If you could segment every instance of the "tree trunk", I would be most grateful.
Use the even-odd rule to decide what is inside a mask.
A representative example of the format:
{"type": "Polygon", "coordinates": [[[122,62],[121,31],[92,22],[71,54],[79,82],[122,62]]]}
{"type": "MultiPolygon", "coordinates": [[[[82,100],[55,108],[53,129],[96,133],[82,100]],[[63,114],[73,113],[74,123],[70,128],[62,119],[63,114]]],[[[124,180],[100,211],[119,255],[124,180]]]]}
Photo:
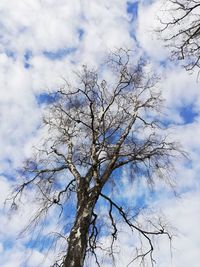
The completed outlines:
{"type": "Polygon", "coordinates": [[[96,202],[96,200],[90,201],[89,202],[87,198],[81,200],[81,202],[78,206],[76,217],[75,221],[70,233],[69,238],[67,254],[64,263],[64,267],[83,267],[86,253],[88,236],[90,224],[92,216],[92,212],[96,202]]]}

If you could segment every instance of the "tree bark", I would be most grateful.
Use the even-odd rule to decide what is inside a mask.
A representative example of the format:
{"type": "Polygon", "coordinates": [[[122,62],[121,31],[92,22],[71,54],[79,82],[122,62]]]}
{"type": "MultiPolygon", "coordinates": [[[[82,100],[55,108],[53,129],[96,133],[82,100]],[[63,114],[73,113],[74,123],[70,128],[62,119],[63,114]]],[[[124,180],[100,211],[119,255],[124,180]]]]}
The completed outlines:
{"type": "Polygon", "coordinates": [[[92,217],[92,213],[97,199],[93,199],[93,200],[87,198],[83,198],[85,199],[82,199],[80,204],[78,204],[76,218],[68,239],[68,248],[66,257],[64,263],[64,267],[83,267],[86,253],[88,237],[89,230],[90,224],[92,217]]]}

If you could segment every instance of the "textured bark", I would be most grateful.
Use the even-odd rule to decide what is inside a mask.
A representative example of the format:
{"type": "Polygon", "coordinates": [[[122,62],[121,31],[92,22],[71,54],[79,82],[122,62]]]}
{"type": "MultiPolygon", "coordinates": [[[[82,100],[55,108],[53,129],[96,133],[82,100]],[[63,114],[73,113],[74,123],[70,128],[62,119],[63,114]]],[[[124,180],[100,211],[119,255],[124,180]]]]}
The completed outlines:
{"type": "Polygon", "coordinates": [[[81,199],[79,205],[78,203],[76,218],[73,226],[70,233],[69,238],[67,254],[64,263],[64,267],[83,267],[86,253],[89,230],[92,214],[97,198],[94,198],[89,200],[88,197],[83,197],[85,198],[81,199]]]}

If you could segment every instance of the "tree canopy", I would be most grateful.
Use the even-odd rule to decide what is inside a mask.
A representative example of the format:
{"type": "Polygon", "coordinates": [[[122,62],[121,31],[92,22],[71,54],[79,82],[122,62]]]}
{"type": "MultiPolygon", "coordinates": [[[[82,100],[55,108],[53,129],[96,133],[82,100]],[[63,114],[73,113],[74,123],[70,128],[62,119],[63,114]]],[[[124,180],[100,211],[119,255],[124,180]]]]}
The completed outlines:
{"type": "Polygon", "coordinates": [[[129,227],[134,235],[140,236],[141,246],[135,248],[136,253],[130,261],[139,260],[143,262],[148,258],[153,266],[155,261],[153,255],[154,245],[153,239],[163,235],[172,238],[166,228],[166,222],[161,220],[156,221],[148,220],[143,226],[138,219],[143,205],[136,206],[126,203],[126,193],[121,186],[125,175],[129,182],[134,184],[134,180],[145,180],[147,186],[153,186],[157,178],[170,184],[170,173],[172,169],[174,157],[178,156],[180,151],[176,143],[170,140],[167,134],[166,127],[159,119],[159,113],[163,101],[157,85],[157,78],[151,74],[145,61],[141,59],[134,62],[130,56],[130,52],[121,48],[117,53],[112,54],[105,65],[100,68],[106,69],[108,80],[104,79],[102,70],[92,70],[84,66],[81,71],[76,73],[76,81],[73,85],[66,81],[64,85],[52,94],[54,100],[47,106],[44,116],[43,127],[46,131],[43,144],[33,150],[33,156],[26,161],[24,167],[20,172],[22,183],[18,185],[12,197],[12,207],[15,208],[20,204],[21,196],[30,190],[35,190],[35,200],[39,208],[29,224],[29,229],[39,225],[40,219],[46,216],[53,210],[58,222],[59,227],[48,245],[53,243],[60,244],[57,258],[52,266],[79,267],[84,265],[87,255],[93,256],[97,266],[101,266],[100,254],[104,253],[114,260],[115,250],[115,243],[118,237],[121,222],[129,227]],[[103,238],[107,238],[109,245],[101,243],[103,238]]]}

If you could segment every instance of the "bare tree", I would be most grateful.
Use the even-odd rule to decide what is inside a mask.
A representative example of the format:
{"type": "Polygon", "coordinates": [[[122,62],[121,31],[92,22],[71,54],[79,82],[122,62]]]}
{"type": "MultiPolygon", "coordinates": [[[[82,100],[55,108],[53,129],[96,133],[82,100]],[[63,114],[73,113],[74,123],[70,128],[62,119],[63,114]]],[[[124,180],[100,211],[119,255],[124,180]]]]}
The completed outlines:
{"type": "Polygon", "coordinates": [[[142,242],[147,241],[146,246],[137,249],[137,255],[132,260],[149,258],[154,266],[153,251],[153,237],[164,235],[171,237],[165,228],[165,224],[160,221],[156,224],[150,221],[147,228],[143,228],[137,220],[139,209],[130,209],[113,195],[124,194],[126,192],[116,192],[112,195],[110,189],[115,190],[112,184],[120,183],[121,170],[126,170],[129,179],[146,179],[148,184],[152,186],[156,178],[168,181],[174,157],[179,154],[177,146],[174,142],[169,141],[166,135],[166,130],[158,120],[159,109],[162,103],[161,95],[156,88],[157,79],[154,75],[150,75],[144,61],[140,59],[136,65],[133,64],[128,51],[121,49],[111,56],[106,65],[109,69],[111,82],[101,78],[101,71],[89,70],[85,65],[81,72],[76,73],[77,82],[75,88],[68,82],[54,94],[54,102],[48,105],[44,118],[44,126],[48,131],[43,147],[38,148],[32,158],[27,160],[25,167],[21,173],[25,181],[17,187],[12,198],[12,205],[16,208],[23,192],[31,187],[37,190],[36,200],[41,205],[32,223],[38,221],[41,216],[49,211],[52,207],[56,206],[60,208],[59,216],[63,218],[64,225],[63,232],[56,233],[57,237],[61,237],[67,242],[64,254],[53,266],[76,267],[83,267],[87,253],[94,256],[97,266],[100,266],[97,250],[104,248],[100,241],[103,235],[102,228],[107,227],[106,234],[111,236],[110,247],[104,250],[111,256],[114,252],[114,244],[117,239],[119,228],[119,222],[123,221],[133,232],[140,235],[142,242]],[[106,224],[97,209],[103,204],[107,211],[107,222],[106,224]],[[69,216],[74,211],[74,220],[69,231],[69,216]]]}
{"type": "Polygon", "coordinates": [[[179,60],[184,60],[184,63],[186,70],[192,70],[196,67],[200,67],[200,0],[168,0],[165,4],[164,16],[166,19],[160,17],[160,21],[163,26],[159,30],[159,32],[162,32],[165,40],[168,46],[172,47],[172,57],[179,60]]]}

